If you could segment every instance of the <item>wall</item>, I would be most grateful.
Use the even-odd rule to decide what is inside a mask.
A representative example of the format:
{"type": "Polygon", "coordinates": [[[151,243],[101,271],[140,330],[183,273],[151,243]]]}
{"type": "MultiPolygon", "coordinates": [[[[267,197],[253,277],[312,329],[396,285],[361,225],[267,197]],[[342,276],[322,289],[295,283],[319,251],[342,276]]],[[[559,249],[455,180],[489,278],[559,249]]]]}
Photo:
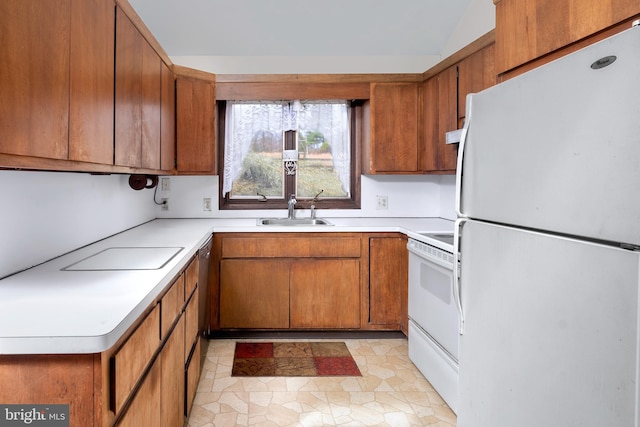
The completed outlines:
{"type": "Polygon", "coordinates": [[[133,191],[128,184],[128,175],[95,175],[76,173],[13,171],[0,171],[0,198],[2,202],[0,228],[0,277],[14,273],[155,218],[156,210],[152,200],[153,190],[133,191]]]}
{"type": "MultiPolygon", "coordinates": [[[[446,218],[453,218],[453,193],[455,180],[455,176],[415,175],[405,176],[362,176],[361,197],[361,209],[347,210],[323,210],[321,201],[318,205],[318,216],[330,217],[439,217],[444,213],[446,218]],[[376,209],[376,195],[387,195],[389,209],[385,210],[376,209]]],[[[169,199],[169,211],[156,210],[159,218],[181,218],[196,217],[209,218],[250,217],[255,218],[263,216],[282,217],[287,215],[286,210],[231,210],[218,210],[218,176],[171,176],[170,181],[170,192],[158,191],[158,200],[165,197],[169,199]],[[212,212],[203,211],[203,198],[212,198],[212,212]]],[[[300,210],[299,216],[309,216],[309,210],[300,210]]]]}
{"type": "Polygon", "coordinates": [[[495,28],[495,6],[491,0],[472,0],[465,13],[457,25],[455,30],[443,49],[441,56],[442,59],[446,58],[480,37],[495,28]]]}
{"type": "Polygon", "coordinates": [[[440,55],[410,56],[405,55],[383,56],[302,56],[288,57],[264,55],[260,56],[170,56],[171,61],[176,64],[218,74],[345,74],[354,73],[358,74],[379,73],[422,73],[478,38],[495,28],[495,6],[491,0],[472,0],[440,55]]]}

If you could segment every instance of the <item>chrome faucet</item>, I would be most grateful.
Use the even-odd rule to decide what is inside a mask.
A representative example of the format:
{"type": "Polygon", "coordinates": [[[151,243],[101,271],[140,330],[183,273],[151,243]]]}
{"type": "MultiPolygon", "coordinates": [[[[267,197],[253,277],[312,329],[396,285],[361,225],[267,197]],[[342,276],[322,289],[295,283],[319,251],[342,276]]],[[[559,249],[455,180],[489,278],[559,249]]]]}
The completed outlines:
{"type": "Polygon", "coordinates": [[[288,203],[288,219],[295,219],[295,212],[294,208],[297,202],[297,201],[294,194],[291,194],[288,203]]]}

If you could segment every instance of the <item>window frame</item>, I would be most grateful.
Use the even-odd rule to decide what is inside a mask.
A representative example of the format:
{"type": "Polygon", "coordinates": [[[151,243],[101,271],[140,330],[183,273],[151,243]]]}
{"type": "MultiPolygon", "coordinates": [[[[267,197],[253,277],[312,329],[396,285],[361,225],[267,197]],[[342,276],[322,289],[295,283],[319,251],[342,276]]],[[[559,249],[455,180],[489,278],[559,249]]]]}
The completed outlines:
{"type": "MultiPolygon", "coordinates": [[[[361,157],[360,148],[362,139],[363,107],[363,100],[350,101],[351,117],[350,123],[351,139],[350,143],[351,157],[350,182],[350,198],[321,198],[317,201],[311,198],[297,198],[296,209],[309,209],[311,205],[315,205],[317,209],[361,209],[361,157]]],[[[266,200],[254,199],[234,199],[222,195],[223,181],[223,174],[219,174],[219,185],[218,194],[220,210],[251,210],[274,209],[288,209],[289,188],[295,188],[294,177],[285,176],[285,186],[284,199],[278,198],[270,198],[266,200]]],[[[217,100],[218,135],[218,164],[224,169],[224,155],[227,100],[217,100]]],[[[283,101],[294,101],[284,99],[283,101]]]]}

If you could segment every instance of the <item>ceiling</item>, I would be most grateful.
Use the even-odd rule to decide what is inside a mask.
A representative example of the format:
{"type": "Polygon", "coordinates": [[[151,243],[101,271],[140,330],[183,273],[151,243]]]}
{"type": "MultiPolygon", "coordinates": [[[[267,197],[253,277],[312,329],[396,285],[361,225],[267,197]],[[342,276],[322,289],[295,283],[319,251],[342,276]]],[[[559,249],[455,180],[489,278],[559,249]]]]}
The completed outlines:
{"type": "Polygon", "coordinates": [[[169,56],[400,56],[419,56],[440,55],[472,0],[128,0],[157,39],[169,56]]]}

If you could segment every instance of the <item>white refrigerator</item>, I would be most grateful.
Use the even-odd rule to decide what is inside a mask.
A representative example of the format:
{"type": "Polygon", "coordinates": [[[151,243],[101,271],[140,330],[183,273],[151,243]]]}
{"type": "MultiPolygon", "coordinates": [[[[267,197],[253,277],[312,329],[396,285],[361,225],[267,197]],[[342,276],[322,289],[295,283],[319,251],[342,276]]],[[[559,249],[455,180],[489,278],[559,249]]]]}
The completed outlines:
{"type": "Polygon", "coordinates": [[[640,25],[617,35],[467,98],[467,119],[459,149],[456,204],[457,216],[455,252],[459,253],[460,273],[458,282],[460,318],[458,427],[638,427],[640,390],[640,300],[640,25]]]}

